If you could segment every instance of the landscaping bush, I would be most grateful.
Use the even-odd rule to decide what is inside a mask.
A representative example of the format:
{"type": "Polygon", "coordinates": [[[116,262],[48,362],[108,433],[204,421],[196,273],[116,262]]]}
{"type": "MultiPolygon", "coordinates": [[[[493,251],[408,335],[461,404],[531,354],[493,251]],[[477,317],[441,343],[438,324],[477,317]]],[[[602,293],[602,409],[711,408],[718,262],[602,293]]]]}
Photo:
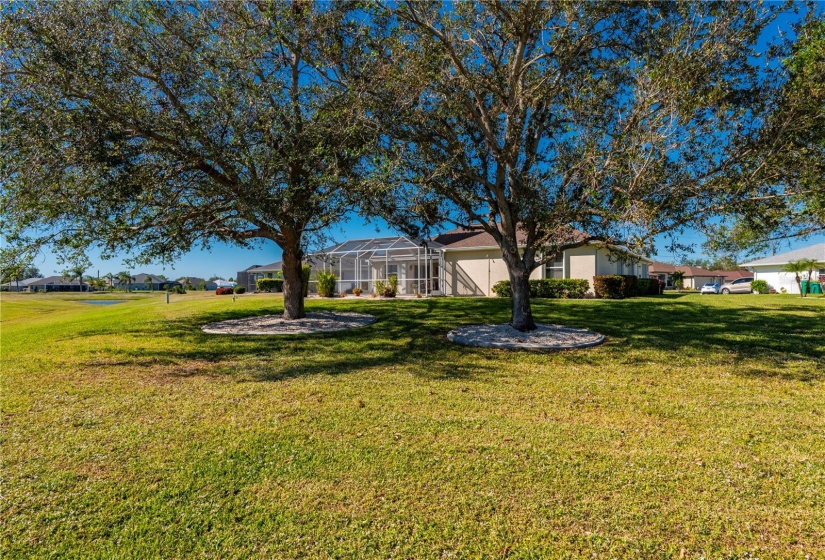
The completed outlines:
{"type": "Polygon", "coordinates": [[[186,291],[183,286],[179,286],[177,285],[172,287],[171,287],[167,290],[169,293],[180,294],[186,294],[186,291]]]}
{"type": "MultiPolygon", "coordinates": [[[[530,294],[530,298],[580,299],[584,297],[589,288],[589,284],[587,280],[583,279],[535,279],[529,280],[530,294]]],[[[511,285],[509,280],[504,280],[496,283],[492,288],[493,292],[499,297],[512,297],[511,285]]]]}
{"type": "Polygon", "coordinates": [[[661,281],[657,278],[637,278],[637,295],[641,296],[646,295],[660,295],[661,291],[660,284],[661,286],[661,281]]]}
{"type": "Polygon", "coordinates": [[[756,280],[751,282],[751,288],[754,293],[761,294],[768,294],[770,290],[768,283],[764,280],[756,280]]]}
{"type": "Polygon", "coordinates": [[[230,295],[234,293],[233,288],[225,287],[221,287],[223,288],[217,288],[215,292],[217,296],[218,295],[230,295]]]}
{"type": "Polygon", "coordinates": [[[246,289],[245,287],[241,286],[236,286],[234,289],[234,293],[237,294],[241,294],[245,293],[246,289]]]}
{"type": "Polygon", "coordinates": [[[621,299],[633,297],[638,293],[637,288],[637,277],[633,275],[603,275],[594,277],[594,291],[597,298],[606,299],[621,299]]]}
{"type": "Polygon", "coordinates": [[[271,291],[279,292],[283,291],[284,280],[280,278],[261,278],[256,281],[256,287],[258,291],[273,292],[271,291]]]}
{"type": "Polygon", "coordinates": [[[382,280],[376,280],[374,283],[374,294],[378,296],[383,297],[391,298],[396,296],[397,283],[397,279],[395,276],[391,276],[388,283],[382,280]],[[395,281],[396,288],[392,288],[392,278],[396,278],[396,283],[395,281]]]}
{"type": "Polygon", "coordinates": [[[318,294],[323,297],[333,297],[335,293],[335,289],[337,281],[337,277],[333,273],[319,272],[316,274],[318,294]]]}

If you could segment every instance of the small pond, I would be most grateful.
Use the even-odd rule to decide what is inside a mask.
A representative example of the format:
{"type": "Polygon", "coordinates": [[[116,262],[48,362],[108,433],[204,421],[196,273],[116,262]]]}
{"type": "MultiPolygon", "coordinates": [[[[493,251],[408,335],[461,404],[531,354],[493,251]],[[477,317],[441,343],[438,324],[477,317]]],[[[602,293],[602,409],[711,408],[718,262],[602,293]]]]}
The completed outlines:
{"type": "Polygon", "coordinates": [[[116,304],[123,303],[128,300],[101,300],[97,301],[81,301],[81,303],[92,305],[112,305],[116,304]]]}

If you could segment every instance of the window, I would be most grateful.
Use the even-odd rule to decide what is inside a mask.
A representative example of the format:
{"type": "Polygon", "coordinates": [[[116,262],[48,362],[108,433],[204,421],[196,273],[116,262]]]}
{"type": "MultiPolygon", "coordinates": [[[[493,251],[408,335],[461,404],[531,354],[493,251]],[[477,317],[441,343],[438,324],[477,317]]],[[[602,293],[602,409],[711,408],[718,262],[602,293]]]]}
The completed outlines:
{"type": "Polygon", "coordinates": [[[562,254],[553,261],[548,262],[545,267],[545,278],[564,278],[564,259],[562,254]]]}
{"type": "Polygon", "coordinates": [[[387,277],[394,275],[398,278],[398,265],[396,264],[389,264],[387,268],[387,277]]]}

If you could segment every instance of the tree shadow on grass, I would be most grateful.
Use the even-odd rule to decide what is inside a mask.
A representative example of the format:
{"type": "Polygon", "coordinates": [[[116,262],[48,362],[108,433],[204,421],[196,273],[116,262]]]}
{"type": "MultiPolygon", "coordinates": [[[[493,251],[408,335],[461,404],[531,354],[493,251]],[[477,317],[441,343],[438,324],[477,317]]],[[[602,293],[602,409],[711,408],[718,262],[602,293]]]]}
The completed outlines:
{"type": "MultiPolygon", "coordinates": [[[[131,348],[110,349],[116,354],[114,362],[107,358],[105,363],[141,367],[154,364],[174,365],[189,362],[212,363],[217,371],[223,366],[243,373],[243,378],[259,381],[276,381],[315,374],[340,375],[373,368],[408,367],[423,377],[438,379],[476,379],[491,368],[484,359],[466,359],[465,348],[452,345],[446,338],[445,324],[471,315],[478,322],[490,315],[490,308],[474,302],[463,313],[460,308],[443,310],[432,300],[422,300],[355,303],[313,300],[307,311],[353,311],[376,315],[377,321],[370,325],[350,330],[325,333],[266,336],[258,335],[218,335],[204,333],[200,328],[208,323],[254,316],[278,314],[281,310],[271,308],[259,311],[233,310],[203,313],[182,319],[165,322],[156,335],[179,342],[172,348],[135,345],[131,348]]],[[[128,334],[137,337],[145,336],[145,325],[132,329],[128,334]]],[[[181,377],[199,374],[198,370],[184,370],[181,377]]],[[[105,364],[86,362],[90,366],[105,364]]]]}
{"type": "MultiPolygon", "coordinates": [[[[136,366],[149,363],[180,364],[193,361],[215,364],[215,370],[257,381],[275,381],[318,374],[340,375],[368,369],[403,367],[425,378],[489,380],[507,364],[491,357],[519,354],[486,349],[467,348],[449,343],[445,333],[461,325],[507,322],[510,312],[510,299],[467,298],[440,298],[436,299],[391,301],[311,300],[307,311],[352,311],[373,314],[379,319],[371,325],[346,331],[305,335],[257,336],[212,335],[201,332],[201,326],[212,322],[278,313],[278,308],[213,311],[163,323],[156,335],[179,342],[172,348],[140,347],[113,350],[119,363],[131,362],[136,366]]],[[[578,363],[602,364],[606,360],[619,360],[628,365],[668,359],[667,353],[678,353],[680,359],[713,360],[744,375],[813,381],[822,379],[825,368],[825,338],[812,327],[813,307],[787,302],[775,309],[749,305],[730,307],[709,306],[695,300],[684,300],[682,294],[617,301],[534,300],[536,321],[588,328],[608,336],[608,344],[599,350],[572,350],[578,363]],[[803,375],[794,364],[807,361],[821,364],[803,375]],[[766,368],[752,367],[753,357],[765,361],[766,368]]],[[[131,331],[137,337],[145,336],[145,324],[131,331]]],[[[185,368],[181,376],[198,374],[185,368]]]]}

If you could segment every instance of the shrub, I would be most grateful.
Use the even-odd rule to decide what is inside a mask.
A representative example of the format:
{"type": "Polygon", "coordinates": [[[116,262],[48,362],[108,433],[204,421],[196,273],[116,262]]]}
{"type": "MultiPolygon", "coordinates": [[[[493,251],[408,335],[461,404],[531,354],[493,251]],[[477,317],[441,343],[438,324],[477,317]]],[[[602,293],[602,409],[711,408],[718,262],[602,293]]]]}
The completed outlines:
{"type": "Polygon", "coordinates": [[[352,292],[355,296],[360,296],[362,293],[362,289],[359,287],[357,287],[353,289],[352,292]]]}
{"type": "MultiPolygon", "coordinates": [[[[529,280],[530,292],[530,298],[554,298],[559,299],[563,298],[576,299],[584,298],[589,288],[589,284],[587,280],[583,279],[536,279],[529,280]]],[[[509,280],[505,280],[496,283],[492,288],[493,292],[499,297],[512,297],[512,292],[511,285],[509,280]]]]}
{"type": "Polygon", "coordinates": [[[661,291],[660,284],[661,286],[661,281],[657,278],[637,278],[637,295],[660,295],[661,291]]]}
{"type": "Polygon", "coordinates": [[[756,280],[751,282],[751,288],[754,293],[761,294],[768,294],[770,289],[767,282],[764,280],[756,280]]]}
{"type": "Polygon", "coordinates": [[[234,287],[234,293],[237,294],[242,294],[246,292],[246,288],[243,286],[239,286],[241,285],[234,287]]]}
{"type": "Polygon", "coordinates": [[[398,277],[395,275],[390,275],[388,279],[388,286],[393,295],[386,297],[393,297],[397,294],[398,282],[398,277]]]}
{"type": "Polygon", "coordinates": [[[215,292],[217,296],[218,295],[229,295],[234,293],[233,288],[225,287],[220,287],[222,288],[217,288],[215,292]]]}
{"type": "Polygon", "coordinates": [[[392,298],[396,296],[397,284],[397,277],[393,275],[388,279],[389,283],[382,280],[376,280],[374,283],[374,291],[375,295],[382,297],[392,298]],[[392,287],[393,279],[395,279],[395,288],[392,287]]]}
{"type": "Polygon", "coordinates": [[[337,281],[337,277],[331,272],[319,272],[316,274],[318,294],[323,297],[333,297],[337,281]]]}
{"type": "Polygon", "coordinates": [[[283,290],[283,286],[284,280],[280,278],[261,278],[256,281],[256,287],[258,291],[273,292],[271,291],[280,292],[283,290]]]}
{"type": "Polygon", "coordinates": [[[511,284],[509,280],[504,280],[498,282],[493,285],[492,290],[496,295],[498,297],[507,298],[512,296],[511,284]]]}
{"type": "Polygon", "coordinates": [[[597,298],[610,299],[621,299],[633,297],[637,294],[637,277],[633,275],[604,275],[594,277],[594,291],[597,298]]]}
{"type": "Polygon", "coordinates": [[[186,291],[183,286],[177,285],[170,287],[167,291],[171,293],[178,294],[186,294],[186,291]]]}

